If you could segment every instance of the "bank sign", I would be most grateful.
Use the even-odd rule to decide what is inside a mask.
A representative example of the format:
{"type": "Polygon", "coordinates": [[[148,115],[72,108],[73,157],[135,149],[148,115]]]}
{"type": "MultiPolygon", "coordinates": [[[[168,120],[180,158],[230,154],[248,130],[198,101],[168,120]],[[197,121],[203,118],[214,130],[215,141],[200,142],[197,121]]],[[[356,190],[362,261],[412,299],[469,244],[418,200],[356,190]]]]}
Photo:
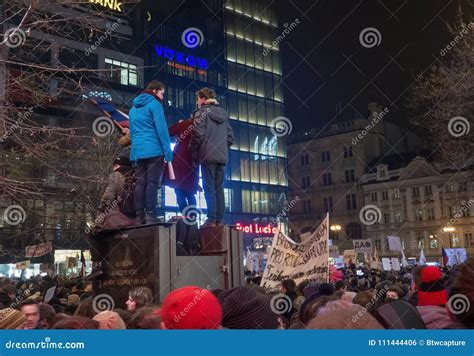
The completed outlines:
{"type": "Polygon", "coordinates": [[[99,5],[105,8],[107,8],[111,10],[116,11],[122,12],[123,10],[122,8],[123,4],[121,1],[115,0],[89,0],[89,3],[91,3],[99,5]]]}
{"type": "Polygon", "coordinates": [[[199,72],[204,72],[208,70],[209,64],[207,59],[206,59],[191,55],[188,55],[183,52],[175,50],[166,46],[154,44],[154,48],[156,53],[158,57],[164,58],[168,59],[168,65],[190,71],[191,70],[196,70],[199,72]]]}

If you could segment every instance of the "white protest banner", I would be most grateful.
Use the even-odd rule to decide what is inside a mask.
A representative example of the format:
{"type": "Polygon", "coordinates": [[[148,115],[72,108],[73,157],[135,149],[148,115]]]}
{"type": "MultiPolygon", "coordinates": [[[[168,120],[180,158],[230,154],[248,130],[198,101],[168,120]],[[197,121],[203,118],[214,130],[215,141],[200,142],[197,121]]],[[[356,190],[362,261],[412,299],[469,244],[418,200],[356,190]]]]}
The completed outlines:
{"type": "Polygon", "coordinates": [[[329,217],[328,214],[319,226],[304,243],[298,244],[293,241],[279,230],[274,236],[271,249],[269,253],[265,270],[262,277],[261,286],[268,289],[274,289],[278,287],[284,279],[294,279],[297,285],[304,280],[326,282],[328,278],[328,270],[329,248],[328,244],[329,234],[329,217]]]}
{"type": "Polygon", "coordinates": [[[392,269],[396,271],[400,271],[400,262],[398,258],[391,258],[392,269]]]}
{"type": "Polygon", "coordinates": [[[372,253],[372,243],[370,239],[362,239],[360,240],[353,240],[353,246],[356,253],[372,253]]]}
{"type": "Polygon", "coordinates": [[[387,236],[387,239],[390,252],[391,251],[402,251],[402,246],[401,242],[400,237],[396,236],[387,236]]]}
{"type": "Polygon", "coordinates": [[[467,254],[465,248],[446,248],[445,250],[448,257],[448,260],[447,265],[452,266],[463,263],[467,260],[467,254]]]}
{"type": "Polygon", "coordinates": [[[17,270],[21,270],[26,269],[30,266],[30,260],[25,260],[27,261],[23,261],[18,263],[17,262],[15,266],[17,270]]]}
{"type": "Polygon", "coordinates": [[[44,243],[36,245],[26,246],[25,249],[25,257],[29,258],[42,256],[52,252],[52,243],[50,242],[46,242],[48,243],[44,243]]]}
{"type": "Polygon", "coordinates": [[[382,260],[383,270],[388,271],[390,271],[392,269],[391,260],[388,258],[382,258],[382,260]]]}

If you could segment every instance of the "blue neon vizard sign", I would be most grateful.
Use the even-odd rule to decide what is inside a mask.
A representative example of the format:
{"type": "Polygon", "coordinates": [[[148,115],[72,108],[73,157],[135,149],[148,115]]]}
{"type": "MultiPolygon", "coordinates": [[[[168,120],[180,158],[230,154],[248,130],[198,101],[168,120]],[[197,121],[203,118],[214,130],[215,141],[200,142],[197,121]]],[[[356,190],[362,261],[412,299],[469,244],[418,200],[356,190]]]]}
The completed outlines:
{"type": "Polygon", "coordinates": [[[154,46],[156,54],[160,57],[166,58],[170,61],[176,62],[180,64],[203,70],[207,70],[209,65],[208,60],[198,57],[191,55],[186,55],[185,53],[169,48],[165,46],[155,44],[154,46]]]}

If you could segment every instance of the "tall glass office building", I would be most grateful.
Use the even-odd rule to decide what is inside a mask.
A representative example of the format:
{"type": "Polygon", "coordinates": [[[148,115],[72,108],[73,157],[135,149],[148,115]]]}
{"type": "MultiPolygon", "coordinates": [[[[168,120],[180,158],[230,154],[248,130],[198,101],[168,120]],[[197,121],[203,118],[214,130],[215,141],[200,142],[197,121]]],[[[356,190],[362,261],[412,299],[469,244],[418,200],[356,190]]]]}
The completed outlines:
{"type": "MultiPolygon", "coordinates": [[[[281,30],[277,24],[274,1],[228,0],[211,0],[204,3],[200,1],[186,1],[179,7],[174,4],[144,0],[134,21],[144,28],[138,31],[144,34],[142,54],[145,64],[145,82],[155,79],[162,80],[167,86],[165,111],[169,124],[188,117],[195,108],[195,94],[197,89],[206,86],[216,90],[222,106],[229,112],[236,142],[231,149],[226,174],[225,194],[226,200],[226,222],[265,225],[282,210],[285,202],[288,182],[285,140],[272,134],[272,120],[284,115],[280,51],[274,42],[281,30]],[[185,34],[197,36],[197,45],[185,34]]],[[[177,213],[176,200],[173,190],[165,187],[162,196],[163,207],[169,216],[177,213]]],[[[204,195],[199,194],[198,204],[205,209],[204,195]]]]}

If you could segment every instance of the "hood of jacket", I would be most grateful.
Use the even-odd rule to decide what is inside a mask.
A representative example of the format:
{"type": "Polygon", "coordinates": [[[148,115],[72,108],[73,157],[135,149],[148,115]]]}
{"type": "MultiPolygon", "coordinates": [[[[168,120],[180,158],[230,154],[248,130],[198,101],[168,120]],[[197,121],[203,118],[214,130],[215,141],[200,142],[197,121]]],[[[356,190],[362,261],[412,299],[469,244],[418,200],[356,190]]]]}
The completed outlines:
{"type": "Polygon", "coordinates": [[[218,106],[212,105],[203,105],[200,109],[206,112],[207,112],[210,119],[219,124],[224,123],[227,119],[227,114],[223,109],[218,106]]]}
{"type": "Polygon", "coordinates": [[[136,108],[141,108],[147,105],[151,102],[157,99],[151,95],[146,93],[143,93],[139,95],[133,100],[133,106],[136,108]]]}

